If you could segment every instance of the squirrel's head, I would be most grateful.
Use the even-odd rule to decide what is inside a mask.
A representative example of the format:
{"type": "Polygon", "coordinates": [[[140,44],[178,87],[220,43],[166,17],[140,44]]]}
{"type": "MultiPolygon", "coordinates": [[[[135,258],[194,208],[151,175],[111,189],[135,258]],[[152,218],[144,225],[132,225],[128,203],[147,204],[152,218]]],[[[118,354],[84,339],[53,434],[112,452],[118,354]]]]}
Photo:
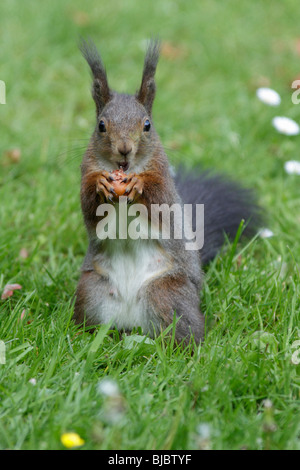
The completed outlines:
{"type": "Polygon", "coordinates": [[[142,169],[151,154],[154,129],[152,122],[152,107],[156,89],[154,78],[159,56],[159,41],[150,42],[146,53],[141,84],[138,92],[134,95],[127,95],[114,92],[109,88],[105,69],[100,56],[94,44],[83,41],[80,48],[91,69],[93,75],[92,94],[96,107],[97,124],[93,137],[93,152],[95,156],[108,171],[121,168],[125,171],[137,171],[137,167],[142,169]]]}

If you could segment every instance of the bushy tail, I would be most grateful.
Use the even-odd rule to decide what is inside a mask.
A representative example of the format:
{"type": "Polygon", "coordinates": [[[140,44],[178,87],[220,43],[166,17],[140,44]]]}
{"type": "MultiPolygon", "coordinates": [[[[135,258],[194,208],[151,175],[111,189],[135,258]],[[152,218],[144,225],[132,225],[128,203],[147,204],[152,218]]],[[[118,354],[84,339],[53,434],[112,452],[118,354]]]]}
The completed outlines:
{"type": "MultiPolygon", "coordinates": [[[[224,243],[225,239],[224,234],[232,241],[235,237],[242,219],[245,219],[245,228],[242,235],[253,237],[261,225],[262,221],[262,212],[257,203],[254,194],[252,190],[246,189],[220,175],[216,175],[206,172],[199,174],[189,174],[181,169],[176,174],[174,178],[177,189],[182,199],[184,204],[204,204],[204,245],[201,251],[201,259],[203,264],[206,264],[214,258],[224,243]]],[[[194,229],[195,231],[195,217],[193,217],[194,229]]]]}

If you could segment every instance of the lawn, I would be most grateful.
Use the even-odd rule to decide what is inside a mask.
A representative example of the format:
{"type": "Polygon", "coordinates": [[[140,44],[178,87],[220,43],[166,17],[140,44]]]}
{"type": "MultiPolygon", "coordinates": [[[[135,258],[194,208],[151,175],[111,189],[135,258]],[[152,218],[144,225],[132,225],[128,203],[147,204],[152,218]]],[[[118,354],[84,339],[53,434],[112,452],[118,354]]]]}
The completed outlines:
{"type": "Polygon", "coordinates": [[[60,437],[72,431],[81,436],[80,449],[300,449],[300,367],[298,354],[300,335],[299,315],[300,305],[300,176],[285,173],[284,162],[299,159],[300,136],[286,136],[276,131],[271,123],[274,116],[287,116],[300,123],[300,105],[293,104],[291,83],[300,76],[300,42],[298,10],[295,0],[273,1],[161,0],[157,2],[72,0],[47,2],[2,0],[0,5],[1,65],[0,79],[6,83],[6,104],[0,104],[1,135],[0,152],[0,292],[8,284],[17,283],[22,287],[0,303],[0,449],[65,449],[60,437]],[[147,338],[138,330],[124,337],[103,324],[92,334],[77,329],[72,321],[72,300],[87,243],[79,202],[80,162],[94,125],[94,106],[90,93],[91,75],[78,49],[79,36],[91,37],[100,48],[111,86],[119,91],[134,93],[139,86],[145,47],[148,38],[157,35],[161,38],[163,46],[157,73],[157,95],[153,113],[156,127],[173,165],[200,166],[221,172],[254,189],[267,214],[265,226],[273,232],[273,236],[230,245],[206,269],[206,279],[200,296],[207,326],[206,341],[195,351],[174,346],[164,334],[154,340],[147,338]],[[263,86],[275,88],[283,99],[278,107],[267,106],[256,98],[256,89],[263,86]]]}

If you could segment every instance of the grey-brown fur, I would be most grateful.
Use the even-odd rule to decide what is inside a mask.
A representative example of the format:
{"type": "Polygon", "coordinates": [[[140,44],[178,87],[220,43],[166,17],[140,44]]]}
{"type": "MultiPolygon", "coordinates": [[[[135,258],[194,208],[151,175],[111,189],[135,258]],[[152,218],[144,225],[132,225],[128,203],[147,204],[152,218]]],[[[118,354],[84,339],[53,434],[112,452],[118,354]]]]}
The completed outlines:
{"type": "Polygon", "coordinates": [[[94,78],[92,88],[92,95],[96,105],[97,114],[98,116],[105,105],[111,98],[111,92],[108,85],[107,77],[104,65],[100,56],[93,42],[91,40],[89,43],[83,40],[82,40],[80,45],[80,49],[82,53],[89,65],[94,78]]]}
{"type": "MultiPolygon", "coordinates": [[[[204,319],[199,307],[199,292],[202,282],[202,275],[198,251],[185,250],[185,239],[176,240],[171,229],[171,240],[99,240],[96,235],[96,228],[100,218],[95,215],[99,204],[108,203],[117,207],[118,203],[114,196],[111,172],[121,166],[127,175],[128,202],[143,204],[151,214],[151,204],[178,204],[183,208],[183,203],[170,171],[168,159],[154,127],[152,119],[152,106],[156,89],[154,78],[159,55],[159,43],[155,41],[149,44],[145,59],[141,84],[138,92],[134,95],[119,94],[110,90],[102,61],[94,45],[83,43],[81,49],[92,71],[93,77],[92,93],[96,105],[97,119],[95,128],[81,166],[81,205],[89,240],[88,250],[82,267],[82,274],[77,288],[74,318],[76,322],[91,325],[112,320],[119,329],[129,330],[142,325],[145,333],[152,335],[158,333],[172,323],[175,311],[177,316],[176,341],[188,340],[192,334],[198,343],[204,336],[204,319]],[[151,123],[150,130],[146,126],[147,122],[151,123]]],[[[235,212],[234,226],[238,229],[239,217],[250,214],[246,203],[235,212]]],[[[182,192],[185,196],[191,190],[188,181],[182,192]]],[[[223,229],[216,223],[218,233],[223,229]]],[[[193,185],[192,191],[197,192],[197,186],[193,185]]],[[[214,187],[209,187],[208,191],[215,192],[214,187]]],[[[219,202],[212,196],[215,206],[219,202]]],[[[208,233],[213,233],[213,225],[208,233]]],[[[172,226],[177,223],[174,218],[172,226]]]]}
{"type": "Polygon", "coordinates": [[[160,51],[160,45],[159,41],[153,41],[149,43],[149,44],[145,58],[142,79],[141,86],[137,94],[137,98],[145,107],[151,116],[153,101],[155,97],[156,87],[154,78],[159,57],[160,51]]]}

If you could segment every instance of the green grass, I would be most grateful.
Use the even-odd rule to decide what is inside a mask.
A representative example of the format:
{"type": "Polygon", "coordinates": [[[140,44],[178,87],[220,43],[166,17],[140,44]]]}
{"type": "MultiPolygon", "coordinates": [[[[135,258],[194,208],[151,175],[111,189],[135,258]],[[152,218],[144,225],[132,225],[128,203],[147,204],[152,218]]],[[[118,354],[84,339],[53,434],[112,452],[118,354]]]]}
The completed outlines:
{"type": "Polygon", "coordinates": [[[205,0],[145,2],[57,1],[45,2],[2,0],[0,8],[1,60],[1,78],[6,84],[6,105],[0,105],[1,132],[0,153],[0,289],[13,282],[23,285],[11,298],[0,302],[0,339],[6,345],[6,364],[0,364],[0,449],[63,449],[60,438],[63,433],[74,430],[85,440],[84,449],[300,449],[300,367],[291,361],[294,342],[299,339],[300,215],[299,177],[285,174],[283,167],[285,161],[299,158],[299,138],[279,135],[270,125],[274,115],[286,115],[300,122],[300,106],[292,105],[290,84],[299,74],[299,23],[294,0],[254,2],[205,0]],[[221,171],[254,188],[269,215],[266,224],[275,233],[274,237],[231,246],[208,267],[201,300],[207,319],[207,340],[194,354],[180,347],[173,349],[171,339],[148,341],[138,331],[124,338],[102,326],[92,335],[86,332],[79,334],[72,322],[72,299],[87,243],[79,205],[80,161],[94,124],[94,107],[90,94],[90,75],[77,47],[79,36],[91,36],[100,47],[112,88],[133,93],[137,89],[141,75],[145,40],[157,33],[168,46],[163,51],[157,74],[158,91],[154,109],[156,127],[173,164],[200,165],[221,171]],[[255,90],[260,85],[272,86],[282,95],[280,108],[267,107],[256,99],[255,90]],[[104,396],[99,388],[103,379],[110,379],[119,386],[116,396],[104,396]],[[14,164],[6,153],[11,148],[21,149],[20,161],[14,164]],[[20,249],[27,249],[28,258],[20,257],[20,249]]]}

